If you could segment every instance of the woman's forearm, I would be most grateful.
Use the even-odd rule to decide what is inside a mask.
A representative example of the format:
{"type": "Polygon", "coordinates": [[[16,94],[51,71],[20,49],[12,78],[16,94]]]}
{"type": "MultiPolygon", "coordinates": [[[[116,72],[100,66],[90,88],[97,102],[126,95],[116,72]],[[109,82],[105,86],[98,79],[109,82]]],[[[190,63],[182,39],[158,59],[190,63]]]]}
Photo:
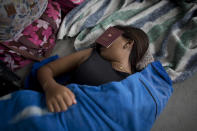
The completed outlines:
{"type": "MultiPolygon", "coordinates": [[[[40,83],[44,91],[48,90],[46,89],[49,85],[53,85],[57,82],[54,80],[54,76],[52,70],[51,71],[50,67],[46,66],[41,67],[38,71],[37,74],[38,81],[40,82],[40,83]]],[[[50,87],[53,87],[51,86],[50,87]]]]}

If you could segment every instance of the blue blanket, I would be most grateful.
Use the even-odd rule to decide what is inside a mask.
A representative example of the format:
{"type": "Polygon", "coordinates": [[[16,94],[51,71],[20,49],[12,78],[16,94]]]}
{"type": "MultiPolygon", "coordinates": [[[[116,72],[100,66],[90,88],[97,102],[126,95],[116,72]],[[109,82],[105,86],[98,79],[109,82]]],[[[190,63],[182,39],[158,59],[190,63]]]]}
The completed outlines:
{"type": "Polygon", "coordinates": [[[44,94],[35,91],[27,90],[15,92],[0,98],[0,130],[4,131],[15,130],[24,130],[41,131],[39,130],[48,131],[62,131],[60,130],[69,131],[112,131],[149,131],[151,128],[154,122],[164,108],[173,91],[171,80],[158,60],[150,64],[142,71],[134,74],[119,82],[112,82],[97,86],[93,86],[73,84],[67,86],[76,94],[77,104],[70,107],[67,111],[58,113],[51,113],[47,111],[44,94]]]}

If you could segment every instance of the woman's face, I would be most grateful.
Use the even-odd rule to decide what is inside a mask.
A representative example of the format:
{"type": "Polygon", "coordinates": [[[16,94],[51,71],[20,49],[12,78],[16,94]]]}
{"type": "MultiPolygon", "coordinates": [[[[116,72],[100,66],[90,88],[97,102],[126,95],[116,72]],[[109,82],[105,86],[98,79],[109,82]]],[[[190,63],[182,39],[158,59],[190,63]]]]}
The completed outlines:
{"type": "Polygon", "coordinates": [[[107,48],[103,47],[100,48],[100,52],[101,56],[108,60],[115,61],[123,58],[123,56],[124,58],[126,54],[127,56],[129,52],[130,54],[131,49],[130,47],[128,51],[128,49],[124,49],[124,45],[128,43],[128,40],[121,36],[120,36],[115,40],[114,40],[110,47],[107,48]]]}

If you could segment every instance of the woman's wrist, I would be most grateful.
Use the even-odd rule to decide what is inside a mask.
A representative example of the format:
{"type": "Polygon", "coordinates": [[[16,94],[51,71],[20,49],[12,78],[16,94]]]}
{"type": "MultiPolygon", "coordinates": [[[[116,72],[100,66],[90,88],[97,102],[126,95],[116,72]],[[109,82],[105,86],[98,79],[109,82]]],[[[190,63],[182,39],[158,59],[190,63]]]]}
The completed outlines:
{"type": "Polygon", "coordinates": [[[48,79],[50,80],[46,80],[42,85],[43,90],[46,91],[51,88],[55,87],[56,81],[53,79],[48,79]]]}

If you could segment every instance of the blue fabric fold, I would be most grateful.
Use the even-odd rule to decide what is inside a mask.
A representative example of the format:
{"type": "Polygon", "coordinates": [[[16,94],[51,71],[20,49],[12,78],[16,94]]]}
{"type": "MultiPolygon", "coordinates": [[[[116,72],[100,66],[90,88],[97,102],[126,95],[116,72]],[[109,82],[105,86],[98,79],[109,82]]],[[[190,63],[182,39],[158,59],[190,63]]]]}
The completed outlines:
{"type": "MultiPolygon", "coordinates": [[[[66,86],[76,95],[77,104],[71,106],[67,111],[58,113],[51,113],[47,111],[44,94],[30,90],[18,91],[0,98],[0,111],[1,115],[0,120],[0,130],[7,130],[5,131],[14,130],[34,130],[43,131],[47,130],[52,131],[95,131],[99,130],[103,131],[149,131],[157,118],[164,108],[173,91],[171,80],[159,61],[155,61],[150,64],[143,70],[127,77],[123,80],[118,82],[111,82],[98,86],[79,85],[74,83],[66,86]]],[[[39,62],[36,66],[40,67],[45,64],[41,62],[41,66],[39,66],[39,62]]],[[[28,86],[28,79],[26,83],[28,86]]]]}

